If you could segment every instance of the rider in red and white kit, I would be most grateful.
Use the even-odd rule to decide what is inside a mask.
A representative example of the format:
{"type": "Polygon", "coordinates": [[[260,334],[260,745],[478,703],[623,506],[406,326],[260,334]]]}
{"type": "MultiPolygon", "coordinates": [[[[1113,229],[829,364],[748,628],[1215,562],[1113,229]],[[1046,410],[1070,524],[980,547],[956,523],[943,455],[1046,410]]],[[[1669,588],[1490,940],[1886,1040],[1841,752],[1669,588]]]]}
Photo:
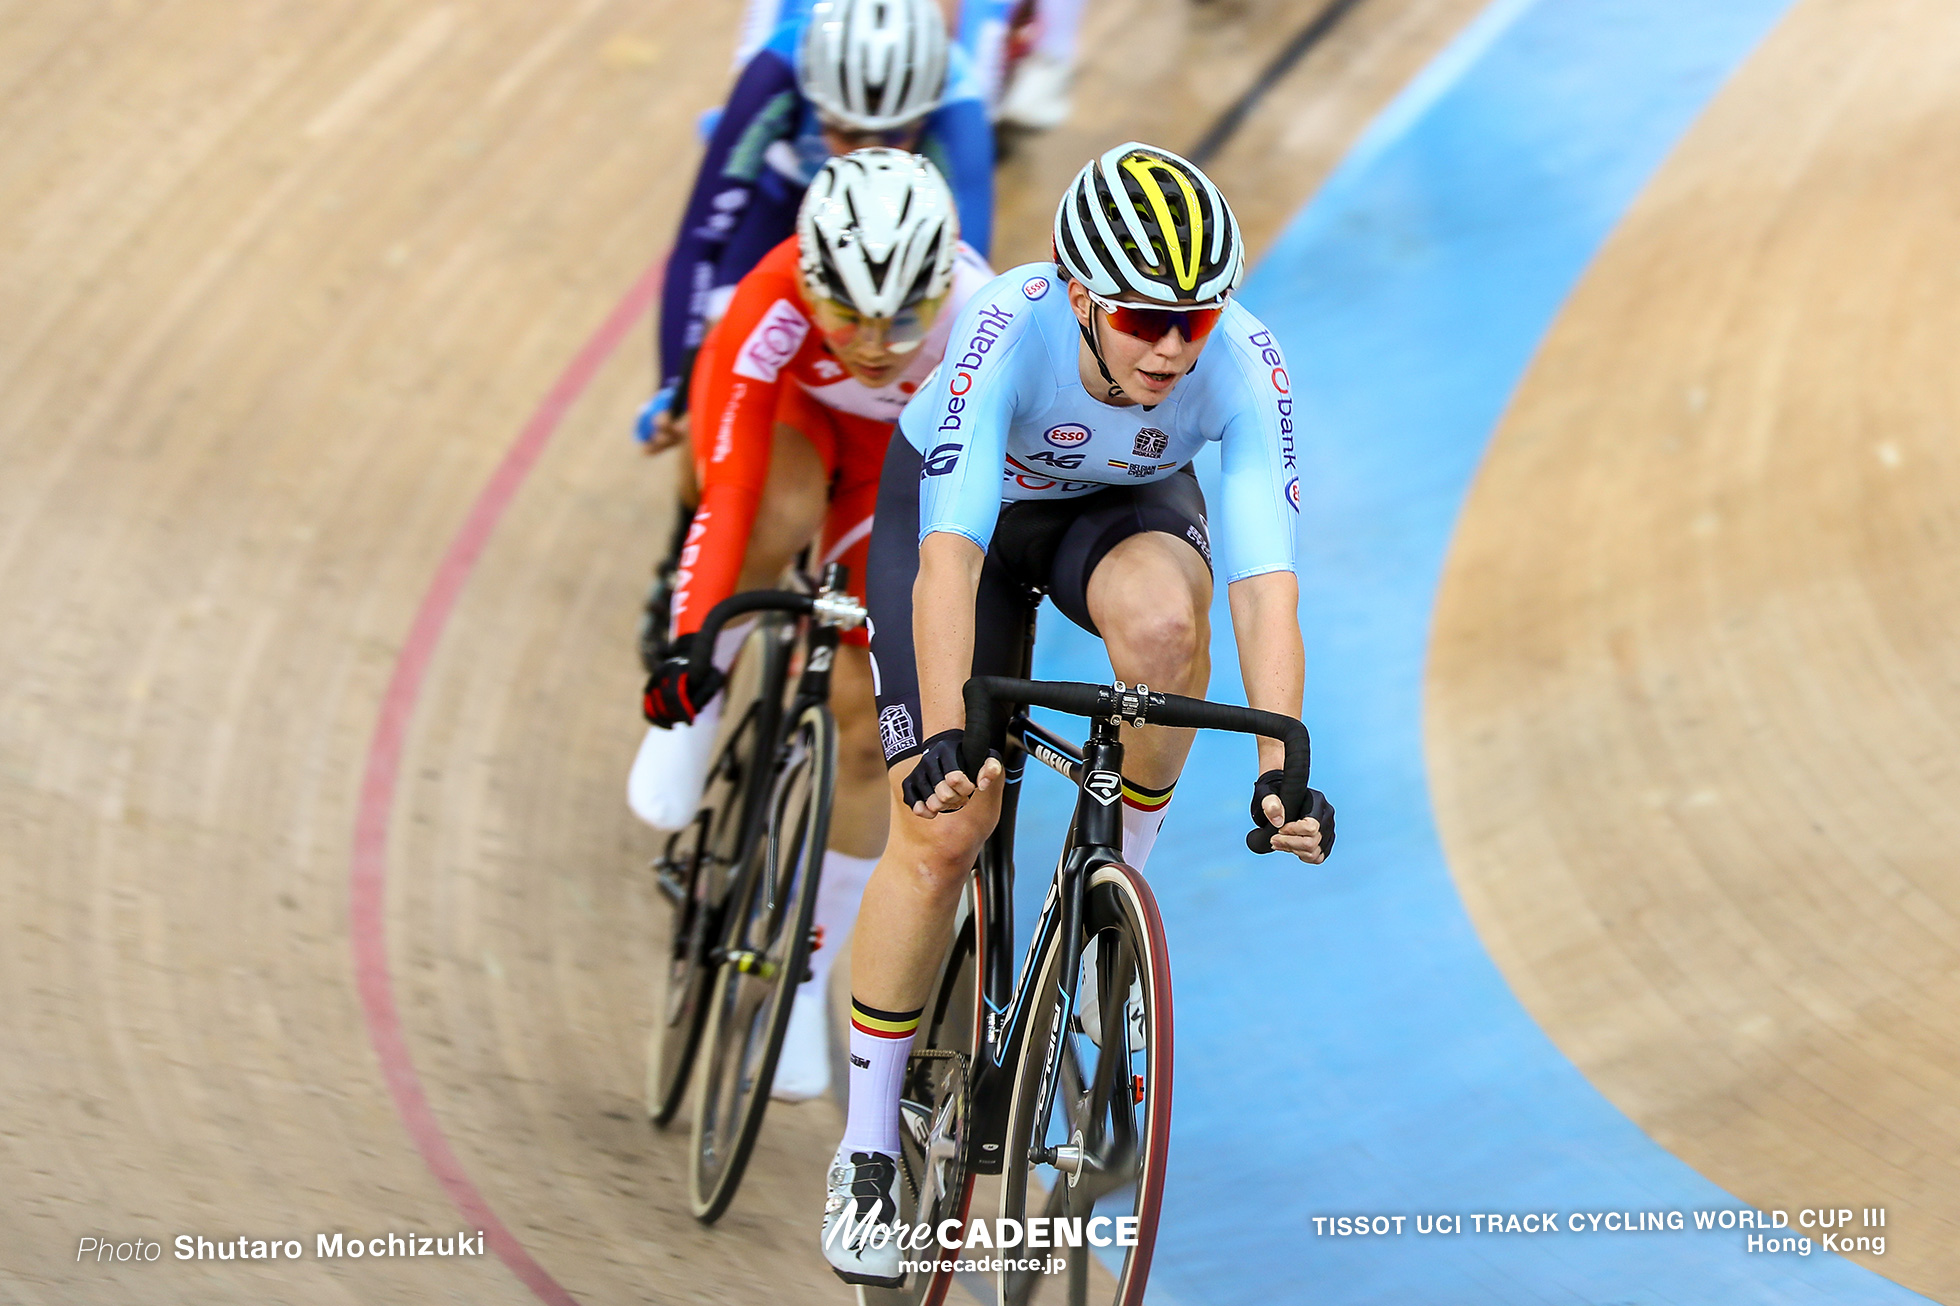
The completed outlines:
{"type": "MultiPolygon", "coordinates": [[[[772,588],[798,551],[815,541],[814,560],[848,565],[852,592],[861,598],[879,476],[898,414],[937,364],[959,306],[991,273],[960,237],[954,201],[936,168],[924,158],[891,149],[869,149],[830,159],[814,178],[799,212],[797,235],[773,249],[739,284],[724,316],[703,344],[691,382],[695,419],[690,433],[701,497],[683,548],[672,608],[674,655],[649,679],[644,709],[652,724],[628,785],[634,809],[658,827],[679,828],[694,813],[721,705],[719,690],[748,627],[732,626],[720,636],[706,680],[691,677],[686,662],[703,617],[717,602],[741,590],[772,588]]],[[[823,938],[795,1007],[776,1079],[776,1096],[797,1100],[824,1092],[830,1075],[822,989],[830,965],[850,931],[864,882],[884,844],[887,827],[885,783],[866,634],[848,633],[834,667],[832,704],[840,730],[837,785],[817,915],[823,938]]]]}

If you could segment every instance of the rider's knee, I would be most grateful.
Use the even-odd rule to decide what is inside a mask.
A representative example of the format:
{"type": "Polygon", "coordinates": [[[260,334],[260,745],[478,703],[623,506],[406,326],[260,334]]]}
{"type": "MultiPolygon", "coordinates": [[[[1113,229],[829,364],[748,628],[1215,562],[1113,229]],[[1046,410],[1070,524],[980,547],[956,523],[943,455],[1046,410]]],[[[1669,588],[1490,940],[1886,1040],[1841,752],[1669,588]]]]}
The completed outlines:
{"type": "Polygon", "coordinates": [[[1187,678],[1199,665],[1208,648],[1209,631],[1205,616],[1190,603],[1174,600],[1123,613],[1104,633],[1114,661],[1123,664],[1134,679],[1170,686],[1187,678]]]}
{"type": "Polygon", "coordinates": [[[854,785],[880,785],[886,770],[884,757],[874,718],[867,715],[863,720],[851,722],[857,729],[840,729],[837,760],[840,779],[854,785]]]}
{"type": "Polygon", "coordinates": [[[980,848],[999,816],[999,788],[978,794],[961,810],[928,819],[917,815],[904,801],[899,786],[903,779],[894,779],[890,831],[884,860],[909,877],[930,896],[955,896],[976,862],[980,848]]]}

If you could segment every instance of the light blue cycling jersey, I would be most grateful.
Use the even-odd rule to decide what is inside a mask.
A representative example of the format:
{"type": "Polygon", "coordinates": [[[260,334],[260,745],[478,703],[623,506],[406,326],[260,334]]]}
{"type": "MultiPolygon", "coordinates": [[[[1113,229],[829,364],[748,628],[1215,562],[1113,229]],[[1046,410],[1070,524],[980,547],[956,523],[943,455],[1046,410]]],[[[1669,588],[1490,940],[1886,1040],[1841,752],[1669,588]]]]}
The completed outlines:
{"type": "Polygon", "coordinates": [[[1227,583],[1267,572],[1293,570],[1299,497],[1293,402],[1283,355],[1270,331],[1236,303],[1228,303],[1196,364],[1160,405],[1113,407],[1086,393],[1078,369],[1079,329],[1054,263],[1025,264],[1000,275],[973,296],[955,323],[943,361],[901,415],[901,431],[921,456],[920,539],[935,531],[955,533],[987,548],[1003,501],[1075,497],[1110,486],[1162,480],[1189,464],[1208,440],[1222,443],[1222,496],[1210,513],[1227,583]]]}

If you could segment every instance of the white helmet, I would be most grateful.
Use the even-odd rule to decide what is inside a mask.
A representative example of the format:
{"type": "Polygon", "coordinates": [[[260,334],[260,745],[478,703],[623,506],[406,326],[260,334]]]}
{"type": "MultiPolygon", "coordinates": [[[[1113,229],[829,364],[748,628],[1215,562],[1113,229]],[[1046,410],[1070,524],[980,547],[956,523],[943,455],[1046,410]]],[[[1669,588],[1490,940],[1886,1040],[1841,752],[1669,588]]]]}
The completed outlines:
{"type": "Polygon", "coordinates": [[[892,318],[903,309],[944,294],[952,283],[958,238],[958,217],[951,194],[937,167],[923,157],[888,148],[868,148],[828,159],[808,187],[797,218],[801,273],[811,294],[841,302],[866,317],[892,318]]]}
{"type": "Polygon", "coordinates": [[[937,0],[818,0],[808,15],[799,62],[799,88],[822,115],[853,131],[882,131],[910,124],[934,110],[943,98],[948,66],[948,36],[937,0]]]}

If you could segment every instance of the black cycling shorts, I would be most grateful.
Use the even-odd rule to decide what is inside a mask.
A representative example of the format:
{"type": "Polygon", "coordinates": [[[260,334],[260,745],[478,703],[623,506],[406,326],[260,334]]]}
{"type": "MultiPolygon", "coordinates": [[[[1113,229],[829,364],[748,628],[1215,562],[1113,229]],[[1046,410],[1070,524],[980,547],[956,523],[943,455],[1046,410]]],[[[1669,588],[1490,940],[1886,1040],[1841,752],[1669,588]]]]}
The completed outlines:
{"type": "MultiPolygon", "coordinates": [[[[1167,479],[1135,486],[1115,486],[1065,500],[1027,500],[1002,505],[977,591],[973,674],[1018,675],[1024,633],[1021,619],[1029,587],[1043,589],[1063,614],[1091,634],[1098,634],[1087,610],[1086,589],[1093,571],[1116,545],[1135,534],[1157,531],[1188,541],[1210,569],[1211,552],[1203,493],[1189,466],[1167,479]]],[[[918,569],[920,455],[898,431],[893,433],[882,472],[867,565],[866,592],[881,741],[888,767],[922,751],[921,715],[914,649],[912,595],[918,569]]]]}

